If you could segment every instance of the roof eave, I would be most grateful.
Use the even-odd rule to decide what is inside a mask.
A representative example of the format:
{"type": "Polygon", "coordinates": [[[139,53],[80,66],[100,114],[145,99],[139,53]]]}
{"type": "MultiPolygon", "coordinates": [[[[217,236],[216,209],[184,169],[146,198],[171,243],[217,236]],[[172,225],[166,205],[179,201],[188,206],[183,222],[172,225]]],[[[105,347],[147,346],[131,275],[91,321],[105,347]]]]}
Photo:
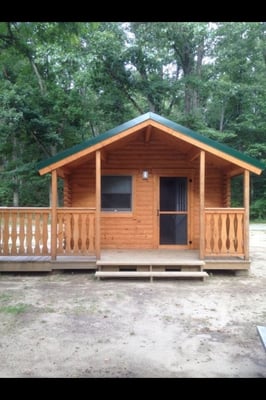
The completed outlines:
{"type": "Polygon", "coordinates": [[[234,149],[213,140],[174,122],[156,114],[149,112],[120,125],[92,139],[86,141],[62,152],[53,157],[48,160],[43,161],[38,164],[39,175],[43,175],[59,168],[63,167],[77,158],[83,157],[100,149],[113,142],[117,141],[130,134],[149,125],[153,126],[194,145],[201,149],[209,152],[253,173],[260,175],[266,166],[259,161],[241,153],[234,149]]]}

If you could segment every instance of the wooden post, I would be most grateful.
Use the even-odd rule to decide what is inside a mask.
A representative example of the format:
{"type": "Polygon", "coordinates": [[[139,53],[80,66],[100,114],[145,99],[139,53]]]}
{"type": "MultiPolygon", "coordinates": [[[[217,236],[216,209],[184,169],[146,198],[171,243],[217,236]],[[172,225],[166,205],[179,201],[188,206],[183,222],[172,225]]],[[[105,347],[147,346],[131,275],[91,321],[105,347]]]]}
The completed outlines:
{"type": "Polygon", "coordinates": [[[200,205],[200,259],[203,260],[205,256],[205,151],[201,150],[200,153],[200,205]]]}
{"type": "Polygon", "coordinates": [[[244,206],[245,211],[244,216],[244,236],[243,234],[244,242],[244,257],[247,261],[249,258],[249,218],[250,198],[250,174],[248,170],[244,170],[244,184],[243,188],[244,206]]]}
{"type": "Polygon", "coordinates": [[[51,204],[51,258],[52,260],[56,260],[57,240],[57,171],[53,169],[52,174],[52,183],[51,204]]]}
{"type": "Polygon", "coordinates": [[[101,204],[101,151],[99,150],[97,151],[96,152],[96,205],[95,226],[95,245],[96,259],[100,259],[100,245],[101,247],[100,238],[101,233],[100,226],[101,204]]]}

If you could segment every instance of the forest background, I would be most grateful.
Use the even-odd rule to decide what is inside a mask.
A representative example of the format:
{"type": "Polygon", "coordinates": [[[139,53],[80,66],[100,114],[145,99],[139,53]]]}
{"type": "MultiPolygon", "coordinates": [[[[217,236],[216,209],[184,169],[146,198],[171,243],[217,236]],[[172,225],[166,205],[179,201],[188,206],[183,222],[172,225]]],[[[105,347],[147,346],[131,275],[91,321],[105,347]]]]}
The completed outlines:
{"type": "MultiPolygon", "coordinates": [[[[219,142],[224,143],[266,163],[266,22],[46,22],[0,22],[0,206],[49,206],[50,176],[38,176],[36,164],[62,150],[102,133],[144,113],[151,111],[192,129],[219,142]]],[[[260,176],[251,175],[251,219],[256,220],[266,219],[266,171],[260,176]]],[[[233,187],[233,206],[241,205],[241,178],[236,178],[233,187]]]]}

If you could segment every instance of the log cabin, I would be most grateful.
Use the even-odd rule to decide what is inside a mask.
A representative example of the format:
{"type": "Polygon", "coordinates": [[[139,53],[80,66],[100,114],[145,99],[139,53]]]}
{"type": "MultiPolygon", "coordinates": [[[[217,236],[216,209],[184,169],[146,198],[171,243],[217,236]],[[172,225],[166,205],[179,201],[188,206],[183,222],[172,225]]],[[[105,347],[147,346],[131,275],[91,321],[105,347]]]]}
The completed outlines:
{"type": "Polygon", "coordinates": [[[120,125],[96,137],[89,139],[38,164],[39,175],[51,174],[51,208],[1,208],[1,241],[0,270],[46,270],[76,268],[94,268],[97,276],[147,276],[152,277],[187,275],[212,270],[222,269],[237,270],[249,270],[251,262],[249,252],[250,173],[260,175],[265,167],[260,161],[154,113],[149,112],[120,125]],[[243,204],[236,208],[231,205],[231,184],[233,177],[243,176],[243,204]],[[58,180],[63,179],[63,206],[58,206],[58,180]]]}

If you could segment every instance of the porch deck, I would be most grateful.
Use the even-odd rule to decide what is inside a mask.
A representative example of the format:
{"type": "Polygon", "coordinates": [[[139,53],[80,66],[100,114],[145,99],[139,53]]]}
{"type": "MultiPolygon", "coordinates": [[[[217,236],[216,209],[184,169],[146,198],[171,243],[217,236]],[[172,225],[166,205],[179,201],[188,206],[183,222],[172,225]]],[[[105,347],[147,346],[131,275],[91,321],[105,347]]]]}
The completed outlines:
{"type": "Polygon", "coordinates": [[[128,265],[165,265],[163,264],[170,265],[204,265],[204,261],[200,260],[198,251],[190,250],[162,249],[106,249],[101,251],[101,258],[97,261],[97,265],[128,265]]]}
{"type": "Polygon", "coordinates": [[[101,252],[101,258],[97,261],[95,256],[83,256],[79,255],[57,256],[56,260],[52,260],[50,255],[43,256],[35,255],[0,256],[0,272],[16,272],[37,271],[41,272],[57,270],[77,270],[81,269],[88,270],[115,271],[127,270],[149,271],[152,265],[153,271],[174,271],[178,270],[185,271],[223,270],[248,270],[250,266],[250,261],[237,257],[225,257],[218,259],[207,258],[204,260],[199,260],[199,251],[195,250],[151,249],[128,249],[124,250],[116,249],[103,249],[101,252]]]}
{"type": "Polygon", "coordinates": [[[57,256],[57,260],[52,260],[50,256],[19,256],[0,256],[0,272],[49,272],[55,270],[77,270],[81,269],[88,270],[96,270],[96,256],[57,256]]]}

